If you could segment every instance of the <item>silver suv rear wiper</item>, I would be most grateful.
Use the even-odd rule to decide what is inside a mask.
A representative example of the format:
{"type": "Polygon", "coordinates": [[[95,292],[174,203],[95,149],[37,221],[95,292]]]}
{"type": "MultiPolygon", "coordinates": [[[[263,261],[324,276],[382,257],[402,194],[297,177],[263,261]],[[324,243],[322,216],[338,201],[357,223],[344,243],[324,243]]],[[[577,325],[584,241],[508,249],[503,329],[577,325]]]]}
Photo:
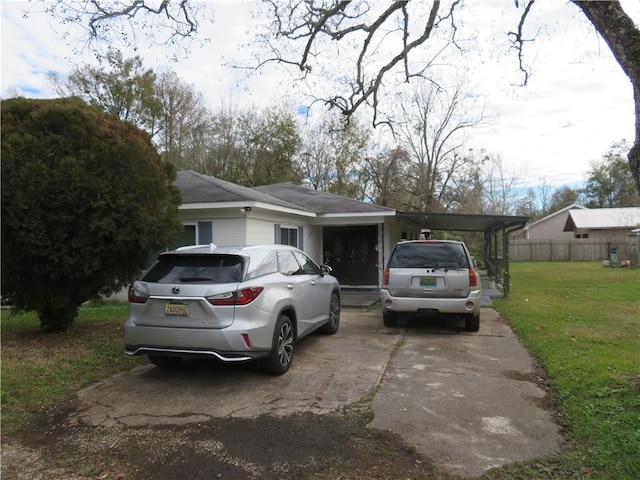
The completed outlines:
{"type": "Polygon", "coordinates": [[[211,282],[214,280],[213,279],[205,277],[180,277],[180,279],[179,279],[181,283],[200,282],[211,282]]]}

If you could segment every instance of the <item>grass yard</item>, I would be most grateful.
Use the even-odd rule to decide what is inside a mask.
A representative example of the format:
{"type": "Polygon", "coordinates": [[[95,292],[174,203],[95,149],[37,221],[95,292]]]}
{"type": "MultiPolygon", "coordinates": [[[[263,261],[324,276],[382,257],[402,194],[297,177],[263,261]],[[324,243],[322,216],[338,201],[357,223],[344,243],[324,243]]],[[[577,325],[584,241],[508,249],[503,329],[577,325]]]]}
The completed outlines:
{"type": "Polygon", "coordinates": [[[511,296],[497,302],[495,307],[514,329],[532,355],[536,357],[549,374],[551,383],[558,395],[558,405],[574,444],[573,448],[555,457],[530,464],[524,472],[520,466],[503,468],[501,474],[489,478],[509,478],[512,473],[526,477],[553,478],[640,479],[640,270],[603,267],[600,263],[512,263],[511,296]]]}
{"type": "Polygon", "coordinates": [[[132,359],[123,354],[123,324],[127,311],[126,305],[107,304],[82,307],[71,329],[64,333],[47,334],[40,331],[36,314],[11,315],[9,310],[2,310],[1,321],[2,349],[1,353],[2,367],[1,399],[2,411],[1,421],[3,435],[9,434],[24,426],[47,408],[58,404],[83,387],[119,372],[128,370],[145,361],[139,357],[132,359]]]}
{"type": "MultiPolygon", "coordinates": [[[[495,307],[514,329],[532,354],[547,371],[550,383],[557,393],[557,402],[572,444],[567,450],[556,455],[503,467],[486,473],[482,478],[486,480],[526,479],[640,479],[640,270],[606,268],[597,263],[514,263],[512,267],[512,291],[509,297],[496,302],[495,307]]],[[[128,358],[122,352],[122,323],[126,315],[126,305],[97,305],[83,307],[71,330],[60,334],[41,334],[35,314],[11,316],[8,311],[3,311],[1,320],[2,336],[2,436],[15,434],[48,409],[70,398],[75,391],[120,371],[125,371],[146,362],[145,358],[128,358]]],[[[427,474],[418,478],[445,478],[427,474]]],[[[374,478],[369,475],[349,478],[374,478]]]]}

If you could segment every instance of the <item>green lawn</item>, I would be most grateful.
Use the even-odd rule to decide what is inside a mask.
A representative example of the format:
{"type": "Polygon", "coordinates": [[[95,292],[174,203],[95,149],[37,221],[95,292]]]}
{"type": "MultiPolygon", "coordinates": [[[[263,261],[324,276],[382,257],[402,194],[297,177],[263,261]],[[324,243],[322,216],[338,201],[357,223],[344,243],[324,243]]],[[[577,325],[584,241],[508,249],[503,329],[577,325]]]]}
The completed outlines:
{"type": "MultiPolygon", "coordinates": [[[[510,465],[489,472],[482,478],[494,480],[529,478],[548,479],[640,479],[640,270],[606,268],[597,263],[513,263],[512,267],[511,296],[496,302],[495,307],[507,320],[548,373],[550,383],[557,393],[558,406],[571,442],[570,448],[559,454],[528,462],[510,465]]],[[[2,311],[2,434],[11,435],[50,407],[61,403],[82,387],[146,362],[144,358],[128,358],[122,352],[122,323],[126,315],[126,306],[122,305],[84,306],[71,331],[59,334],[41,334],[35,315],[10,316],[8,311],[2,311]]]]}
{"type": "Polygon", "coordinates": [[[82,307],[71,329],[64,333],[48,334],[41,332],[36,314],[11,315],[9,310],[3,310],[1,317],[2,351],[2,381],[0,390],[2,409],[1,423],[3,435],[8,434],[25,425],[48,407],[58,404],[83,387],[121,371],[128,370],[144,361],[139,358],[132,359],[123,355],[122,326],[127,313],[126,305],[107,304],[82,307]]]}
{"type": "MultiPolygon", "coordinates": [[[[512,263],[511,296],[496,302],[495,307],[507,320],[532,354],[548,372],[551,384],[558,394],[558,405],[574,447],[562,454],[531,464],[532,471],[520,473],[540,478],[640,479],[640,270],[603,267],[600,263],[512,263]]],[[[511,478],[508,473],[515,469],[503,468],[501,474],[490,478],[511,478]]]]}

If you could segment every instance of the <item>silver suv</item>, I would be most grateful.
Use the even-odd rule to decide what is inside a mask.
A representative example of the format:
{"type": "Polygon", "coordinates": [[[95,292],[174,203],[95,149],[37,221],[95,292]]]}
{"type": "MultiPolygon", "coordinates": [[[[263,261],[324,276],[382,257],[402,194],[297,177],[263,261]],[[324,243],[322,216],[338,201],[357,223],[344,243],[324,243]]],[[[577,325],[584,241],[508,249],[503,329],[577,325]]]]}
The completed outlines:
{"type": "Polygon", "coordinates": [[[158,366],[169,367],[177,365],[183,357],[195,356],[216,358],[225,362],[240,362],[259,359],[264,370],[272,374],[282,374],[288,370],[292,361],[295,341],[316,330],[331,335],[338,330],[340,318],[340,285],[327,266],[320,267],[301,250],[283,245],[232,247],[210,246],[185,247],[159,255],[158,259],[129,290],[129,311],[124,326],[125,353],[129,355],[147,355],[150,361],[158,366]]]}
{"type": "Polygon", "coordinates": [[[384,325],[388,327],[397,326],[399,315],[413,313],[422,315],[451,314],[462,316],[465,320],[465,330],[470,331],[479,331],[481,288],[481,282],[465,244],[459,241],[433,240],[399,242],[395,245],[384,273],[383,287],[381,293],[384,325]]]}

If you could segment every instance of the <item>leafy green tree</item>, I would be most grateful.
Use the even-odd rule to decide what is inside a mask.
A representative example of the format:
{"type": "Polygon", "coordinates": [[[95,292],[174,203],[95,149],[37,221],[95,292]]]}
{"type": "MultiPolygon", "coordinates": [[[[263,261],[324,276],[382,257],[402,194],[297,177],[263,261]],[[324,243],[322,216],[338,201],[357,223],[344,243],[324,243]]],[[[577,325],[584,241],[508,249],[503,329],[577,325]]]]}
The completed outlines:
{"type": "Polygon", "coordinates": [[[170,185],[176,175],[173,167],[163,162],[147,134],[131,124],[87,105],[79,99],[34,100],[15,98],[2,101],[2,125],[1,136],[2,294],[17,310],[37,312],[42,328],[47,331],[64,331],[71,325],[81,304],[88,300],[117,291],[130,282],[146,264],[151,255],[167,246],[181,229],[176,215],[180,194],[170,185]]]}
{"type": "Polygon", "coordinates": [[[300,135],[293,115],[283,107],[273,106],[259,110],[254,108],[222,108],[212,115],[212,126],[209,141],[208,161],[201,163],[201,172],[245,186],[256,186],[290,181],[299,183],[300,177],[294,158],[300,143],[300,135]]]}
{"type": "MultiPolygon", "coordinates": [[[[319,100],[349,117],[366,104],[373,108],[375,125],[387,121],[377,119],[379,101],[387,96],[389,89],[396,89],[399,74],[408,82],[413,78],[430,77],[430,68],[440,62],[439,56],[447,48],[460,48],[459,37],[465,36],[466,26],[455,19],[466,3],[458,0],[447,2],[394,1],[376,11],[368,0],[332,1],[262,0],[268,11],[262,13],[267,30],[258,36],[264,50],[258,57],[258,68],[270,63],[278,63],[292,68],[306,78],[329,78],[333,76],[336,56],[345,48],[354,54],[351,66],[341,70],[339,83],[319,100]],[[430,45],[436,52],[427,63],[413,60],[417,50],[426,51],[430,45]],[[443,36],[433,34],[437,31],[446,35],[447,45],[437,44],[443,36]]],[[[77,2],[69,0],[45,2],[45,11],[67,24],[79,23],[88,31],[90,39],[108,40],[115,37],[134,44],[138,33],[143,32],[150,38],[167,34],[167,42],[178,45],[198,31],[199,19],[213,18],[212,12],[203,7],[203,2],[184,0],[179,2],[138,0],[77,2]],[[153,24],[148,22],[150,13],[158,18],[153,24]]],[[[634,90],[635,128],[635,142],[628,157],[636,188],[640,193],[640,47],[640,29],[619,1],[598,1],[570,0],[594,26],[631,82],[634,90]]],[[[516,53],[525,86],[530,75],[523,51],[530,42],[523,30],[535,0],[515,0],[515,8],[522,8],[520,22],[506,36],[516,53]]],[[[503,29],[498,22],[493,22],[492,27],[503,29]]]]}
{"type": "Polygon", "coordinates": [[[210,150],[211,124],[211,113],[204,105],[203,97],[193,87],[182,82],[175,72],[168,70],[159,74],[144,67],[141,57],[125,58],[120,50],[110,49],[106,54],[97,56],[98,64],[77,66],[67,77],[54,73],[48,74],[57,92],[62,97],[76,96],[108,113],[130,122],[149,133],[164,158],[179,168],[196,170],[205,162],[210,150]]]}
{"type": "Polygon", "coordinates": [[[128,121],[145,130],[154,138],[162,128],[162,106],[156,92],[156,75],[153,70],[144,68],[141,56],[125,59],[121,51],[111,48],[106,54],[97,56],[98,66],[87,64],[75,67],[68,77],[63,77],[55,73],[50,73],[49,77],[53,84],[57,93],[62,97],[77,96],[90,105],[94,105],[122,120],[128,121]]]}
{"type": "Polygon", "coordinates": [[[580,191],[571,188],[567,186],[563,186],[555,190],[552,195],[550,204],[549,209],[550,212],[555,212],[573,204],[579,203],[580,199],[580,191]]]}
{"type": "Polygon", "coordinates": [[[587,201],[586,206],[590,208],[606,208],[640,206],[640,197],[636,190],[630,168],[624,157],[624,152],[629,150],[628,142],[623,141],[614,143],[601,161],[592,164],[584,192],[587,201]]]}
{"type": "Polygon", "coordinates": [[[179,169],[197,170],[200,165],[205,161],[210,149],[210,144],[212,116],[208,108],[204,107],[204,100],[202,96],[192,85],[188,85],[181,81],[177,74],[172,71],[167,71],[160,74],[154,85],[155,96],[160,107],[160,121],[158,125],[159,132],[155,140],[164,158],[172,163],[179,169]]]}

